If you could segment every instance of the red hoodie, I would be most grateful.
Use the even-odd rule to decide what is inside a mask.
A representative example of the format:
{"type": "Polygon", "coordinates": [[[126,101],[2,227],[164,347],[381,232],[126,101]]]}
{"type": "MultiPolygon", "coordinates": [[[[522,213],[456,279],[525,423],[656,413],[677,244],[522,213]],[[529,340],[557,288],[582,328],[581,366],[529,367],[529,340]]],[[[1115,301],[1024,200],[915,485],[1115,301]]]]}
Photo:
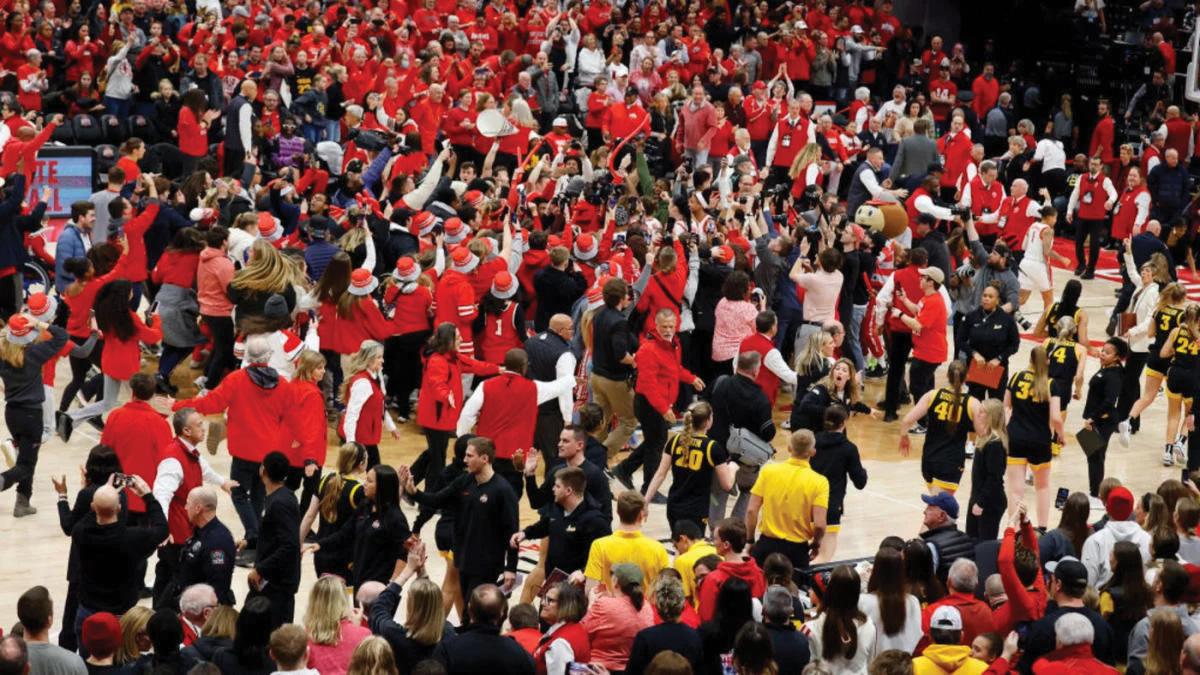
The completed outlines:
{"type": "Polygon", "coordinates": [[[753,597],[760,598],[765,594],[767,586],[763,573],[753,558],[745,556],[741,562],[722,561],[715,570],[706,577],[698,590],[698,611],[701,621],[708,621],[712,620],[716,605],[718,593],[726,580],[736,577],[746,581],[749,586],[753,597]]]}

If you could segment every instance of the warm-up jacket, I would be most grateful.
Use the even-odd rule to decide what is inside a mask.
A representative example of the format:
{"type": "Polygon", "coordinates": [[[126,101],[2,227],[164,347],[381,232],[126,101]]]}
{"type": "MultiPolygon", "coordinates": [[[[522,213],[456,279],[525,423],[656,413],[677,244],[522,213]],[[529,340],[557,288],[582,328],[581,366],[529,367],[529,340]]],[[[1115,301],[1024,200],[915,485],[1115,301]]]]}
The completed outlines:
{"type": "Polygon", "coordinates": [[[246,368],[235,371],[224,378],[218,387],[203,397],[175,402],[173,410],[191,406],[204,415],[227,411],[229,452],[234,457],[259,464],[271,451],[280,451],[290,456],[291,432],[288,427],[289,411],[293,404],[292,391],[275,370],[266,366],[253,365],[246,368]]]}
{"type": "Polygon", "coordinates": [[[697,377],[681,365],[680,345],[677,340],[666,341],[653,330],[642,343],[635,356],[637,371],[636,393],[643,395],[657,411],[665,415],[677,399],[679,383],[691,383],[697,377]]]}

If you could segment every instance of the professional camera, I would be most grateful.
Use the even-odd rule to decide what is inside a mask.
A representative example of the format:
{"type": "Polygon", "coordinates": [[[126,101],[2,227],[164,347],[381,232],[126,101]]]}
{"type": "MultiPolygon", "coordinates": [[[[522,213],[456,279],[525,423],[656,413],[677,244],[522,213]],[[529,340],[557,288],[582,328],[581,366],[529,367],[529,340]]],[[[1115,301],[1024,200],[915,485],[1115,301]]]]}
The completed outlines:
{"type": "Polygon", "coordinates": [[[800,198],[797,203],[798,210],[803,211],[813,210],[819,207],[821,202],[821,190],[819,186],[815,185],[808,185],[803,191],[800,198]]]}
{"type": "Polygon", "coordinates": [[[594,181],[588,185],[586,190],[585,199],[588,203],[594,206],[602,206],[609,198],[613,193],[614,187],[611,176],[606,175],[594,181]]]}
{"type": "Polygon", "coordinates": [[[965,220],[971,219],[972,215],[970,207],[960,205],[956,205],[949,208],[954,217],[958,217],[965,220]]]}

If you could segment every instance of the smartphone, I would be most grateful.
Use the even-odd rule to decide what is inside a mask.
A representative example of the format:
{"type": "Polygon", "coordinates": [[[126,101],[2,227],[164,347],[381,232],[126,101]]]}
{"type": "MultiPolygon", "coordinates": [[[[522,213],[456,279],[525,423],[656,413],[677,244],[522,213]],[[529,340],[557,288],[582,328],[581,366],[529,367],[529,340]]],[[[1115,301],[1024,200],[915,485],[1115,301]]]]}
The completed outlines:
{"type": "Polygon", "coordinates": [[[574,662],[570,662],[567,671],[568,675],[595,675],[587,663],[574,662]]]}
{"type": "Polygon", "coordinates": [[[133,477],[119,472],[114,474],[114,487],[118,488],[131,487],[134,483],[133,477]]]}
{"type": "Polygon", "coordinates": [[[1061,510],[1064,506],[1070,493],[1066,487],[1058,488],[1054,504],[1055,508],[1061,510]]]}

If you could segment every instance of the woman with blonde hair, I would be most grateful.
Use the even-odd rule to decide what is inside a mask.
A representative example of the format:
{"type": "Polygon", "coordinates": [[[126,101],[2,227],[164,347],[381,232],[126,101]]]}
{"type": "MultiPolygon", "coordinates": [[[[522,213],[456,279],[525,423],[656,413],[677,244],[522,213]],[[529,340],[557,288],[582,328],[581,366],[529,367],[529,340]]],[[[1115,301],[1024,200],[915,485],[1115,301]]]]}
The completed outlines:
{"type": "Polygon", "coordinates": [[[1184,450],[1186,437],[1180,424],[1184,419],[1184,408],[1196,394],[1197,389],[1194,378],[1200,363],[1200,305],[1189,302],[1179,320],[1179,325],[1172,329],[1159,351],[1159,356],[1170,360],[1166,375],[1167,423],[1165,430],[1165,444],[1162,460],[1164,467],[1187,461],[1184,450]]]}
{"type": "Polygon", "coordinates": [[[324,394],[321,389],[326,370],[326,358],[318,351],[308,349],[300,352],[290,384],[294,399],[291,409],[294,417],[290,425],[294,442],[299,445],[294,451],[303,464],[303,489],[300,505],[307,504],[318,489],[322,468],[325,464],[328,446],[324,394]]]}
{"type": "MultiPolygon", "coordinates": [[[[792,430],[808,429],[815,434],[823,431],[825,410],[831,406],[838,406],[844,409],[848,418],[853,414],[869,414],[876,417],[882,414],[861,402],[856,370],[852,361],[847,358],[840,358],[833,364],[822,378],[811,386],[801,397],[800,401],[794,404],[789,424],[792,430]]],[[[829,335],[822,331],[812,336],[829,335]]]]}
{"type": "Polygon", "coordinates": [[[231,647],[236,633],[236,625],[239,614],[237,610],[230,606],[222,605],[213,609],[200,634],[191,644],[184,648],[181,652],[185,659],[193,662],[204,661],[210,661],[217,650],[231,647]]]}
{"type": "Polygon", "coordinates": [[[250,257],[246,265],[235,273],[229,284],[228,291],[229,298],[235,304],[235,317],[264,314],[265,306],[271,295],[279,294],[284,297],[289,314],[294,311],[297,301],[296,292],[291,282],[292,276],[291,263],[269,242],[259,238],[250,246],[250,257]]]}
{"type": "Polygon", "coordinates": [[[384,359],[384,346],[375,340],[367,340],[362,342],[358,351],[350,358],[340,398],[346,407],[337,433],[348,442],[358,442],[366,447],[368,455],[368,470],[380,462],[378,445],[382,437],[382,430],[386,428],[394,439],[400,438],[397,426],[385,407],[382,374],[384,359]]]}
{"type": "Polygon", "coordinates": [[[808,334],[807,340],[796,356],[795,369],[797,373],[796,392],[806,392],[815,383],[828,375],[834,362],[833,354],[834,348],[834,341],[831,334],[823,330],[808,334]]]}
{"type": "Polygon", "coordinates": [[[368,620],[372,632],[386,639],[391,648],[397,667],[403,672],[410,672],[417,662],[430,658],[438,643],[453,640],[456,634],[452,625],[447,622],[442,589],[428,577],[425,567],[425,544],[417,544],[409,553],[406,567],[378,597],[368,620]],[[407,595],[403,623],[397,623],[394,618],[399,605],[402,590],[409,581],[415,579],[407,595]]]}
{"type": "Polygon", "coordinates": [[[999,526],[1007,507],[1007,500],[1004,489],[1004,479],[1006,470],[1008,441],[1004,404],[998,399],[987,399],[980,404],[980,410],[974,419],[976,435],[976,449],[972,465],[971,483],[972,487],[968,503],[966,530],[968,536],[980,541],[997,539],[999,532],[999,526]]]}
{"type": "Polygon", "coordinates": [[[1180,616],[1172,608],[1158,608],[1149,613],[1149,642],[1146,654],[1138,667],[1137,663],[1126,673],[1145,673],[1157,675],[1179,675],[1182,671],[1179,655],[1182,651],[1185,636],[1180,616]]]}
{"type": "Polygon", "coordinates": [[[354,651],[346,675],[399,675],[392,648],[384,638],[377,636],[371,636],[362,641],[354,651]]]}
{"type": "Polygon", "coordinates": [[[330,299],[326,290],[319,306],[321,349],[340,355],[340,369],[344,377],[343,384],[350,377],[348,358],[359,350],[365,340],[382,342],[392,336],[396,330],[394,324],[386,319],[372,295],[378,285],[378,280],[367,267],[352,271],[347,289],[335,301],[330,299]]]}
{"type": "Polygon", "coordinates": [[[17,448],[17,463],[0,475],[0,492],[16,484],[18,488],[14,516],[21,517],[37,513],[29,501],[32,491],[32,482],[43,435],[43,409],[46,399],[46,389],[42,384],[43,365],[59,354],[68,343],[68,334],[63,328],[42,322],[26,314],[12,315],[0,335],[0,379],[3,383],[5,392],[5,422],[13,443],[17,448]],[[44,332],[49,330],[49,339],[43,341],[44,332]]]}
{"type": "Polygon", "coordinates": [[[788,172],[789,178],[793,179],[792,194],[793,199],[800,199],[808,185],[821,185],[823,172],[820,146],[815,142],[806,144],[795,156],[788,172]]]}
{"type": "MultiPolygon", "coordinates": [[[[363,492],[362,479],[366,471],[367,453],[364,447],[357,443],[343,443],[338,451],[336,471],[325,475],[320,481],[316,492],[310,499],[301,524],[301,540],[305,540],[319,517],[319,538],[328,538],[344,527],[353,527],[354,514],[365,500],[363,492]]],[[[317,550],[313,557],[315,570],[318,577],[328,574],[333,574],[347,580],[352,579],[350,568],[353,552],[346,547],[317,550]]]]}
{"type": "Polygon", "coordinates": [[[330,575],[319,578],[311,589],[304,622],[309,638],[309,652],[308,667],[316,670],[323,674],[343,675],[347,672],[353,653],[358,644],[371,635],[371,631],[354,620],[346,585],[339,577],[330,575]]]}
{"type": "Polygon", "coordinates": [[[1150,324],[1146,328],[1147,337],[1151,342],[1148,346],[1144,372],[1146,377],[1140,398],[1133,403],[1126,419],[1119,424],[1123,444],[1133,429],[1132,424],[1157,397],[1170,365],[1169,357],[1162,357],[1160,352],[1183,316],[1187,293],[1184,287],[1179,282],[1171,282],[1162,287],[1158,294],[1156,305],[1150,315],[1150,324]]]}
{"type": "Polygon", "coordinates": [[[667,498],[667,520],[673,531],[677,522],[685,519],[701,525],[709,516],[709,505],[715,477],[722,491],[729,492],[733,487],[736,468],[722,445],[707,435],[713,424],[713,407],[704,400],[692,404],[684,414],[682,430],[667,442],[659,465],[645,492],[647,502],[653,497],[670,471],[673,482],[667,498]]]}
{"type": "Polygon", "coordinates": [[[122,665],[133,664],[144,654],[152,650],[152,644],[147,629],[148,623],[154,612],[147,607],[138,605],[133,607],[120,617],[120,622],[122,637],[122,643],[114,658],[114,665],[122,665]]]}
{"type": "Polygon", "coordinates": [[[1006,478],[1009,506],[1023,503],[1025,488],[1025,472],[1027,467],[1033,470],[1036,499],[1037,525],[1045,529],[1048,525],[1051,496],[1049,473],[1052,454],[1051,446],[1052,432],[1057,432],[1060,438],[1065,438],[1059,398],[1051,395],[1047,350],[1039,345],[1032,349],[1028,368],[1018,372],[1012,376],[1005,392],[1004,404],[1009,413],[1007,429],[1010,441],[1006,478]]]}

